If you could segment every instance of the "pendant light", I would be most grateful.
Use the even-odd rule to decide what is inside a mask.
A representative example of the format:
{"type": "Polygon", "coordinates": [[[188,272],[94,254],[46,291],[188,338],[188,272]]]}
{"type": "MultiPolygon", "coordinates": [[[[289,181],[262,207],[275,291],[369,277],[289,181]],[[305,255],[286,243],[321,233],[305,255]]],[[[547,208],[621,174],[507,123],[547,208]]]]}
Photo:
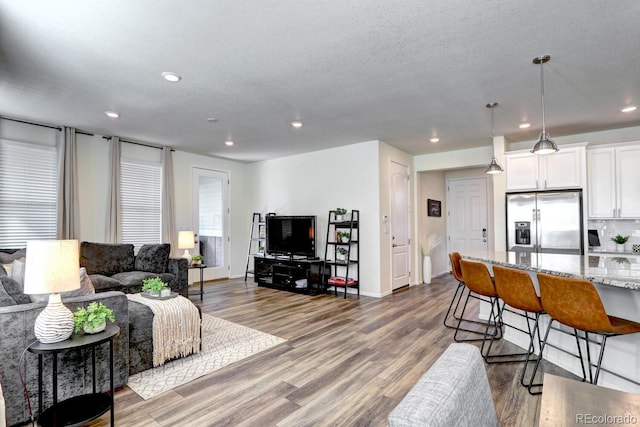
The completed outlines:
{"type": "Polygon", "coordinates": [[[540,66],[541,90],[542,123],[542,130],[538,140],[532,149],[531,152],[535,154],[547,154],[559,151],[556,143],[551,139],[546,131],[545,124],[544,94],[544,92],[543,64],[550,60],[550,55],[543,55],[533,59],[533,63],[540,66]]]}
{"type": "MultiPolygon", "coordinates": [[[[491,158],[491,162],[487,167],[484,173],[492,175],[503,173],[503,169],[497,161],[495,155],[491,158]]],[[[491,123],[492,141],[495,136],[494,127],[494,109],[498,104],[497,102],[493,102],[485,105],[491,110],[491,123]]]]}

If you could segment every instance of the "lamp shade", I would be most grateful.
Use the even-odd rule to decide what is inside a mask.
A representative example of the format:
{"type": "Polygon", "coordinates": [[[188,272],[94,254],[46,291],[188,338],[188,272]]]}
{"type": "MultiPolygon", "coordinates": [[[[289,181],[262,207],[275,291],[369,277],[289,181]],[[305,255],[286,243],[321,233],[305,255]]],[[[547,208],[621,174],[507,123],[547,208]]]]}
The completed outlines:
{"type": "Polygon", "coordinates": [[[193,231],[179,231],[178,242],[178,249],[190,249],[195,247],[195,236],[193,231]]]}
{"type": "Polygon", "coordinates": [[[80,288],[79,269],[79,252],[77,240],[48,240],[44,241],[27,241],[24,287],[24,294],[39,294],[64,292],[80,288]]]}

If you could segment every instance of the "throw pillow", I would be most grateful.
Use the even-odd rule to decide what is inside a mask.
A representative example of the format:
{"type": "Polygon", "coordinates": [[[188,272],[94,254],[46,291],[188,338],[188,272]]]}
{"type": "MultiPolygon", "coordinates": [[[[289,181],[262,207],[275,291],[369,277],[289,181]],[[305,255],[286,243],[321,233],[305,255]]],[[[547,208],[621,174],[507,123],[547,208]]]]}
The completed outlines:
{"type": "Polygon", "coordinates": [[[135,257],[134,270],[155,273],[159,274],[167,272],[170,249],[170,244],[151,244],[149,245],[143,245],[135,257]]]}
{"type": "Polygon", "coordinates": [[[11,266],[11,264],[0,264],[0,275],[10,276],[11,274],[10,270],[11,266]]]}
{"type": "Polygon", "coordinates": [[[31,302],[30,297],[23,293],[23,288],[14,280],[7,276],[0,276],[0,283],[9,295],[14,299],[17,304],[25,304],[31,302]]]}
{"type": "Polygon", "coordinates": [[[80,276],[80,288],[70,291],[62,292],[60,296],[64,299],[67,298],[87,295],[91,295],[95,294],[95,290],[90,278],[87,273],[85,268],[81,267],[79,272],[80,276]]]}
{"type": "Polygon", "coordinates": [[[17,259],[13,261],[11,273],[11,278],[17,282],[23,288],[24,284],[25,262],[24,258],[20,258],[22,259],[17,259]]]}
{"type": "Polygon", "coordinates": [[[0,307],[16,305],[16,301],[8,294],[4,287],[5,286],[0,286],[0,307]]]}
{"type": "Polygon", "coordinates": [[[20,258],[24,258],[26,255],[26,247],[21,249],[6,249],[0,250],[0,264],[10,264],[15,260],[20,258]]]}

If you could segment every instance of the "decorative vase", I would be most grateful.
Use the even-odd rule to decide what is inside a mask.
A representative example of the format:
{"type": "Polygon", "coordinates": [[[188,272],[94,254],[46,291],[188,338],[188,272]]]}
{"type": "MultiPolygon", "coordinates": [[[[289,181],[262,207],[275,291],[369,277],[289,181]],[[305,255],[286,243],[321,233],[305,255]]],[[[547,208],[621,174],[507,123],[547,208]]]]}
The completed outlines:
{"type": "Polygon", "coordinates": [[[192,261],[192,266],[200,266],[202,263],[202,261],[200,260],[196,261],[192,261]]]}
{"type": "Polygon", "coordinates": [[[95,334],[101,332],[105,329],[106,325],[106,320],[103,320],[99,325],[93,326],[86,324],[83,327],[84,332],[87,334],[95,334]]]}
{"type": "Polygon", "coordinates": [[[432,268],[431,260],[430,256],[424,256],[423,259],[423,283],[428,284],[432,283],[431,282],[432,268]]]}
{"type": "Polygon", "coordinates": [[[624,252],[625,250],[625,244],[616,244],[616,248],[617,252],[624,252]]]}
{"type": "Polygon", "coordinates": [[[146,290],[147,294],[153,297],[159,297],[160,295],[160,290],[146,290]]]}
{"type": "Polygon", "coordinates": [[[336,214],[336,221],[343,221],[343,215],[336,214]]]}
{"type": "Polygon", "coordinates": [[[348,243],[349,241],[349,237],[347,236],[342,236],[340,239],[341,243],[348,243]]]}
{"type": "Polygon", "coordinates": [[[160,297],[167,297],[171,295],[171,289],[169,288],[164,288],[160,290],[160,297]]]}

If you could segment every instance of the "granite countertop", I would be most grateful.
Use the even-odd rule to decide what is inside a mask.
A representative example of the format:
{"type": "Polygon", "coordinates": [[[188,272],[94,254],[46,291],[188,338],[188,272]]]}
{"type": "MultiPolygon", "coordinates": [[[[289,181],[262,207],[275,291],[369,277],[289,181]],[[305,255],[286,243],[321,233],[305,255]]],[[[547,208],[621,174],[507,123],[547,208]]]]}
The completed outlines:
{"type": "Polygon", "coordinates": [[[535,272],[553,274],[565,277],[572,277],[586,279],[594,283],[619,287],[636,290],[640,290],[640,256],[612,254],[603,254],[593,255],[543,254],[509,251],[511,252],[490,252],[486,254],[468,253],[461,254],[463,258],[535,272]]]}

